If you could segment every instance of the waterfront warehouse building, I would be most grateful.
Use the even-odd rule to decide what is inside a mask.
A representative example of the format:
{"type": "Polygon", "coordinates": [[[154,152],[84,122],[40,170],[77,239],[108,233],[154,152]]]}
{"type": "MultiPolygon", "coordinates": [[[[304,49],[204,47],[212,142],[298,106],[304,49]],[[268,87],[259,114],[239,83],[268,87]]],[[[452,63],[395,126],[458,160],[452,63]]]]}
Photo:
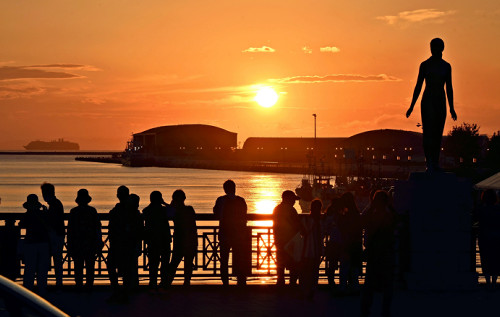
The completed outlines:
{"type": "Polygon", "coordinates": [[[306,164],[313,158],[327,164],[337,164],[341,162],[359,162],[395,165],[405,162],[415,163],[424,161],[422,145],[422,134],[417,132],[389,129],[367,131],[348,137],[324,137],[320,138],[282,137],[250,137],[244,143],[242,148],[237,150],[237,134],[215,126],[198,124],[187,124],[156,127],[133,135],[133,139],[128,148],[132,153],[150,157],[172,159],[215,160],[230,160],[254,162],[284,162],[298,164],[306,164]]]}
{"type": "Polygon", "coordinates": [[[296,138],[290,137],[286,138],[260,137],[250,137],[245,142],[242,149],[247,159],[253,161],[298,162],[307,162],[307,156],[314,155],[318,157],[333,157],[342,153],[345,140],[345,138],[296,138]]]}
{"type": "Polygon", "coordinates": [[[311,155],[326,162],[332,162],[340,159],[355,160],[361,159],[368,160],[379,160],[389,163],[400,161],[423,161],[422,134],[417,132],[389,129],[362,132],[347,138],[338,137],[316,138],[292,138],[252,137],[247,139],[243,146],[243,151],[249,160],[258,161],[297,162],[307,162],[307,157],[311,155]]]}
{"type": "Polygon", "coordinates": [[[129,146],[129,150],[138,153],[160,157],[175,157],[180,158],[184,157],[196,159],[215,159],[222,158],[235,151],[237,144],[237,134],[215,126],[199,124],[184,124],[182,125],[172,125],[153,128],[139,133],[133,134],[133,139],[129,146]]]}

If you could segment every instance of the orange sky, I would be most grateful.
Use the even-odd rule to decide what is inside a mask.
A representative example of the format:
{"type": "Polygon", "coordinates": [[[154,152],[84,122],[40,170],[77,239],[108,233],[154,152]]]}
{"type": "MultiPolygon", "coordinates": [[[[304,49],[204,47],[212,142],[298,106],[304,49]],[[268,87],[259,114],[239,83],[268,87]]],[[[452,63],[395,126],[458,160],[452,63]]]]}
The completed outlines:
{"type": "MultiPolygon", "coordinates": [[[[409,105],[419,64],[430,55],[429,41],[436,36],[445,40],[444,58],[452,65],[458,123],[465,122],[479,123],[482,133],[491,134],[500,129],[500,103],[497,98],[500,69],[500,3],[496,0],[459,1],[335,0],[300,1],[288,0],[196,0],[171,1],[159,0],[132,1],[128,0],[84,1],[51,0],[47,1],[0,1],[0,149],[20,149],[31,140],[64,138],[80,143],[82,149],[123,149],[132,132],[139,132],[158,125],[193,123],[212,124],[237,133],[241,143],[249,136],[313,136],[313,112],[318,114],[318,136],[347,136],[370,129],[392,128],[418,131],[419,107],[409,120],[404,115],[409,105]],[[257,85],[273,86],[281,95],[275,107],[266,109],[257,105],[253,99],[257,85]]],[[[448,131],[453,124],[449,117],[444,131],[448,131]]]]}

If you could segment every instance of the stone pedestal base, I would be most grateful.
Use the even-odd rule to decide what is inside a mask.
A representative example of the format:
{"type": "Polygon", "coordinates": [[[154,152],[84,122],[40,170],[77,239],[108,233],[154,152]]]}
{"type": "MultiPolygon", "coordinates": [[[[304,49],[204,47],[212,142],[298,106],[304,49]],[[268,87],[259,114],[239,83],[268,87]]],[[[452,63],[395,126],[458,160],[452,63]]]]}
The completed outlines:
{"type": "Polygon", "coordinates": [[[471,215],[472,209],[471,184],[457,178],[454,174],[446,173],[435,174],[421,173],[412,173],[408,181],[398,181],[395,186],[394,206],[399,213],[407,213],[409,217],[410,243],[410,271],[407,275],[407,284],[410,289],[421,290],[446,290],[469,289],[477,287],[477,276],[473,262],[475,252],[471,232],[471,215]]]}

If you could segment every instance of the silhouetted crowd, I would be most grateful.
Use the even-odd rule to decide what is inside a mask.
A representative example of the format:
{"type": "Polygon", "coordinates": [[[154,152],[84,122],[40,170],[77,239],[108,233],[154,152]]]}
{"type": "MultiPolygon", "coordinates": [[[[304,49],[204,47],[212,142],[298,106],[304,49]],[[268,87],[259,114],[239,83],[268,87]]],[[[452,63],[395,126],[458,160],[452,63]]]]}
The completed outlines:
{"type": "MultiPolygon", "coordinates": [[[[375,291],[383,293],[383,315],[389,315],[395,277],[395,262],[399,260],[400,269],[405,270],[405,253],[401,252],[397,260],[395,251],[396,233],[399,229],[399,247],[404,246],[405,221],[392,207],[390,194],[382,189],[370,192],[370,204],[360,213],[353,194],[348,192],[332,200],[325,213],[321,200],[312,200],[310,213],[300,217],[293,205],[300,199],[293,191],[285,190],[282,194],[282,201],[273,210],[273,228],[276,251],[277,285],[285,286],[285,270],[289,271],[289,285],[296,285],[298,281],[304,298],[312,298],[318,283],[319,268],[322,257],[326,258],[326,270],[329,284],[337,294],[361,293],[361,314],[368,316],[375,291]],[[359,283],[363,262],[366,262],[365,284],[361,290],[359,283]],[[339,270],[339,284],[335,280],[335,273],[339,270]]],[[[186,195],[182,190],[173,191],[171,203],[165,203],[161,191],[151,191],[149,205],[139,212],[140,197],[121,185],[117,190],[118,203],[109,212],[108,235],[109,248],[106,264],[112,289],[111,302],[123,302],[139,287],[138,261],[144,240],[149,269],[149,285],[152,289],[167,288],[172,284],[180,262],[184,260],[184,285],[190,285],[194,261],[198,248],[198,235],[194,207],[185,205],[186,195]],[[170,226],[171,219],[174,225],[173,237],[170,226]]],[[[40,204],[37,194],[29,194],[23,206],[26,210],[17,227],[14,220],[8,219],[1,233],[2,247],[1,274],[14,280],[20,273],[19,254],[24,264],[23,286],[33,290],[35,277],[37,281],[37,292],[43,296],[46,292],[47,276],[52,259],[57,287],[62,287],[63,248],[65,240],[69,257],[73,260],[75,284],[78,289],[90,291],[93,287],[96,258],[100,257],[104,244],[99,216],[95,208],[88,204],[93,200],[86,189],[80,189],[75,200],[77,206],[70,210],[66,236],[63,205],[56,196],[53,184],[45,183],[41,185],[42,196],[47,206],[40,204]],[[25,239],[20,239],[20,227],[25,229],[25,239]]],[[[252,268],[251,230],[247,225],[247,206],[244,198],[236,195],[236,185],[231,179],[222,184],[225,194],[216,200],[213,211],[219,222],[218,238],[219,242],[221,279],[224,286],[229,285],[229,257],[232,248],[232,272],[239,286],[245,285],[252,268]]],[[[480,228],[478,237],[482,266],[488,285],[494,286],[500,271],[500,254],[497,249],[500,244],[500,212],[495,191],[489,190],[483,193],[481,206],[475,212],[480,228]]]]}

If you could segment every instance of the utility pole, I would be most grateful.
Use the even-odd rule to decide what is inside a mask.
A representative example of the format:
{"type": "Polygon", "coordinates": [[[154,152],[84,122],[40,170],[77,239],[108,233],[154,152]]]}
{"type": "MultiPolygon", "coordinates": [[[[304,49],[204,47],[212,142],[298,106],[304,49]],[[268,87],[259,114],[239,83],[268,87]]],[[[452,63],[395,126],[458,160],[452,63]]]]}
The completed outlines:
{"type": "Polygon", "coordinates": [[[312,114],[314,118],[314,137],[313,154],[313,158],[314,170],[314,174],[318,173],[317,172],[316,167],[316,155],[315,157],[316,149],[316,120],[317,116],[314,112],[314,114],[312,114]]]}
{"type": "Polygon", "coordinates": [[[317,115],[315,114],[313,114],[314,120],[314,139],[316,142],[316,121],[317,115]]]}

